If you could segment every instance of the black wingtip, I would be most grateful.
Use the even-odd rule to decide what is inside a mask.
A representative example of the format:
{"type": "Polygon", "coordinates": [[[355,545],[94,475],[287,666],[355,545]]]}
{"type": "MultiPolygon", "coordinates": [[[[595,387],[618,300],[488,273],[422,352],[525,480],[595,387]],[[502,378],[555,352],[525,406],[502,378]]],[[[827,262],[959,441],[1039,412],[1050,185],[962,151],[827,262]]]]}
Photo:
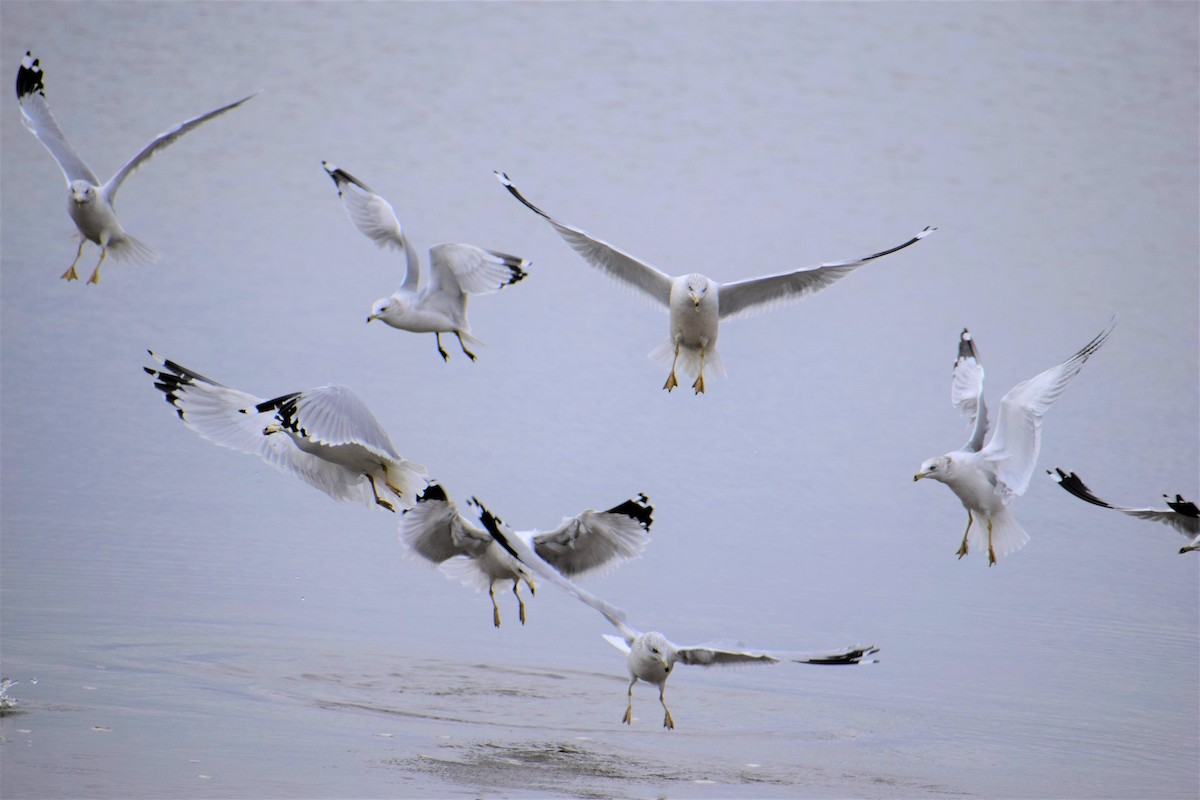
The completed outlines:
{"type": "Polygon", "coordinates": [[[609,509],[606,513],[625,515],[637,521],[644,529],[648,530],[652,523],[653,508],[649,503],[648,498],[644,493],[640,493],[637,498],[627,500],[609,509]]]}
{"type": "Polygon", "coordinates": [[[960,339],[956,366],[962,361],[967,358],[972,358],[978,362],[978,356],[974,344],[973,338],[968,330],[965,326],[960,335],[960,339]]]}
{"type": "Polygon", "coordinates": [[[38,59],[34,58],[31,51],[27,51],[23,59],[16,78],[16,93],[19,100],[35,92],[45,96],[42,70],[38,59]]]}
{"type": "Polygon", "coordinates": [[[417,503],[433,501],[437,501],[448,502],[449,499],[443,487],[439,484],[435,482],[430,482],[423,492],[416,497],[417,503]]]}
{"type": "MultiPolygon", "coordinates": [[[[1177,494],[1174,501],[1167,499],[1167,505],[1174,511],[1185,517],[1194,518],[1200,518],[1200,510],[1195,503],[1184,500],[1181,495],[1177,494]]],[[[1168,496],[1164,494],[1164,499],[1168,496]]]]}

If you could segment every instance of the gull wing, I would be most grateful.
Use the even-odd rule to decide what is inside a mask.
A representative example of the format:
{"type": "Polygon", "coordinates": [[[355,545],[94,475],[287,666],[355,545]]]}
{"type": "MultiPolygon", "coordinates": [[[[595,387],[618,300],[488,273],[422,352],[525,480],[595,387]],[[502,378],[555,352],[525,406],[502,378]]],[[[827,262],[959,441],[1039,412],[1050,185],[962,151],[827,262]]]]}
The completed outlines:
{"type": "Polygon", "coordinates": [[[976,452],[982,449],[988,426],[987,409],[983,393],[984,371],[979,361],[972,337],[965,327],[960,335],[958,355],[954,366],[951,393],[952,404],[965,416],[970,419],[973,427],[972,435],[963,449],[976,452]]]}
{"type": "Polygon", "coordinates": [[[612,566],[640,555],[648,541],[647,533],[652,522],[652,507],[644,493],[606,511],[598,512],[590,509],[573,518],[565,518],[557,529],[534,534],[532,538],[534,549],[538,556],[563,575],[570,576],[582,574],[604,566],[612,566]]]}
{"type": "Polygon", "coordinates": [[[202,437],[218,445],[258,456],[282,472],[293,474],[338,500],[374,502],[370,489],[363,485],[358,474],[300,450],[287,435],[263,435],[263,428],[273,420],[272,409],[260,412],[257,408],[262,399],[228,387],[150,351],[151,356],[162,368],[144,368],[184,423],[202,437]]]}
{"type": "Polygon", "coordinates": [[[462,294],[488,294],[520,281],[528,275],[525,269],[531,262],[522,258],[465,244],[453,243],[444,243],[433,246],[430,251],[430,282],[431,292],[441,292],[456,298],[462,294]]]}
{"type": "Polygon", "coordinates": [[[1193,504],[1183,502],[1177,503],[1183,511],[1173,508],[1162,509],[1125,507],[1112,504],[1097,497],[1074,472],[1067,473],[1056,467],[1055,471],[1046,471],[1062,488],[1079,499],[1098,506],[1118,511],[1137,518],[1165,524],[1190,537],[1200,534],[1200,513],[1193,504]]]}
{"type": "Polygon", "coordinates": [[[455,503],[448,498],[443,488],[438,483],[431,483],[417,499],[415,507],[404,512],[399,523],[399,533],[402,540],[413,552],[434,563],[441,563],[456,556],[467,556],[474,558],[482,555],[492,541],[492,537],[485,531],[474,526],[460,514],[455,503]]]}
{"type": "Polygon", "coordinates": [[[1067,360],[1015,386],[1002,398],[997,422],[991,439],[981,452],[985,460],[993,466],[998,483],[996,491],[1006,497],[1023,494],[1032,476],[1040,448],[1040,433],[1044,415],[1094,352],[1100,348],[1113,329],[1111,325],[1067,360]]]}
{"type": "Polygon", "coordinates": [[[719,288],[719,318],[724,319],[763,305],[799,298],[827,287],[857,268],[870,261],[904,249],[931,234],[937,228],[927,227],[906,242],[886,250],[864,257],[847,261],[829,262],[784,273],[721,284],[719,288]]]}
{"type": "Polygon", "coordinates": [[[406,274],[401,288],[416,292],[419,284],[419,259],[414,248],[405,236],[391,204],[358,179],[327,161],[323,161],[322,166],[335,184],[347,215],[357,230],[383,248],[404,250],[407,261],[406,274]]]}
{"type": "Polygon", "coordinates": [[[481,520],[496,542],[518,561],[561,589],[602,614],[619,631],[627,647],[640,632],[628,625],[626,613],[621,609],[588,592],[561,574],[535,552],[532,544],[519,535],[505,535],[495,518],[473,497],[473,502],[481,509],[481,520]]]}
{"type": "Polygon", "coordinates": [[[179,124],[167,131],[160,134],[127,163],[105,184],[101,187],[100,192],[110,205],[114,203],[116,194],[125,179],[159,152],[172,144],[185,134],[202,124],[243,104],[256,95],[250,95],[179,124]]]}
{"type": "Polygon", "coordinates": [[[42,143],[58,163],[69,187],[74,180],[84,180],[97,187],[101,183],[94,173],[69,144],[51,112],[45,93],[43,80],[44,74],[37,59],[33,57],[31,51],[26,52],[16,78],[16,92],[24,124],[42,143]]]}
{"type": "Polygon", "coordinates": [[[356,394],[347,387],[336,385],[328,385],[286,395],[257,404],[255,409],[260,413],[273,410],[280,424],[314,442],[333,447],[341,445],[360,445],[381,458],[401,460],[386,432],[370,410],[356,394]]]}
{"type": "Polygon", "coordinates": [[[746,664],[771,664],[783,661],[819,665],[854,665],[862,663],[876,663],[873,659],[863,661],[878,651],[878,647],[857,645],[852,647],[816,653],[796,653],[781,651],[747,650],[740,646],[728,647],[717,645],[697,645],[676,648],[679,660],[688,664],[704,666],[724,666],[746,664]]]}
{"type": "Polygon", "coordinates": [[[558,222],[525,198],[516,188],[504,173],[496,172],[497,178],[516,199],[549,222],[563,239],[590,264],[622,282],[644,293],[664,306],[669,306],[672,279],[668,275],[603,241],[593,238],[583,230],[558,222]]]}

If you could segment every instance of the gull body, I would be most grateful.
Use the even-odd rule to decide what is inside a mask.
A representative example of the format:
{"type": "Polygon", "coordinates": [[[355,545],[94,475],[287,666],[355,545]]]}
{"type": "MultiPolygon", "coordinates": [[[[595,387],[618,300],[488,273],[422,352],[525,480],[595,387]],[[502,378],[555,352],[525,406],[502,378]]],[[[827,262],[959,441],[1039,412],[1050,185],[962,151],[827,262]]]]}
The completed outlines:
{"type": "Polygon", "coordinates": [[[913,480],[928,478],[944,483],[954,492],[968,512],[968,522],[957,554],[960,559],[969,552],[969,536],[977,514],[986,527],[989,567],[997,562],[997,554],[1005,556],[1023,547],[1030,539],[1009,509],[1012,499],[1023,494],[1027,488],[1040,450],[1041,430],[1044,415],[1111,332],[1110,326],[1067,360],[1014,387],[1002,398],[997,423],[985,446],[984,440],[988,432],[988,413],[983,393],[984,373],[971,335],[965,327],[960,335],[959,349],[953,372],[951,403],[972,421],[972,433],[966,444],[958,450],[929,459],[922,463],[913,480]]]}
{"type": "Polygon", "coordinates": [[[1118,511],[1136,518],[1166,524],[1189,538],[1189,543],[1179,550],[1179,554],[1200,550],[1200,510],[1195,503],[1189,502],[1177,494],[1173,501],[1164,493],[1167,509],[1125,507],[1112,504],[1099,498],[1090,490],[1074,472],[1068,473],[1057,467],[1052,471],[1048,470],[1047,474],[1065,490],[1076,497],[1094,505],[1118,511]]]}
{"type": "Polygon", "coordinates": [[[705,392],[704,369],[719,377],[725,374],[716,346],[720,321],[770,304],[798,298],[825,288],[863,264],[907,247],[933,232],[935,228],[927,227],[902,244],[862,258],[821,264],[777,274],[728,283],[718,283],[697,272],[673,277],[576,227],[557,221],[523,196],[504,173],[496,172],[497,178],[516,199],[546,220],[566,242],[590,264],[649,297],[669,311],[669,337],[649,354],[652,359],[671,359],[671,369],[663,388],[669,392],[678,386],[677,368],[696,378],[692,386],[696,394],[705,392]]]}
{"type": "MultiPolygon", "coordinates": [[[[496,583],[512,581],[512,590],[518,601],[520,623],[526,623],[526,609],[518,589],[523,581],[535,595],[536,587],[530,570],[498,542],[493,532],[501,529],[503,523],[473,498],[469,503],[478,509],[484,528],[478,528],[463,517],[440,485],[432,482],[417,500],[417,505],[402,516],[399,528],[401,538],[414,554],[442,567],[446,574],[468,585],[487,588],[493,607],[493,625],[500,628],[501,620],[494,593],[496,583]]],[[[604,511],[587,510],[571,518],[564,518],[557,527],[548,531],[508,531],[500,537],[519,538],[562,574],[578,575],[613,566],[640,555],[646,545],[653,510],[644,494],[604,511]]]]}
{"type": "Polygon", "coordinates": [[[156,257],[152,249],[126,232],[117,218],[114,206],[117,192],[126,178],[156,154],[199,125],[241,105],[254,95],[249,96],[182,123],[156,137],[126,164],[108,181],[102,184],[91,169],[78,155],[63,134],[50,109],[45,93],[42,68],[31,52],[27,52],[17,73],[16,90],[24,124],[43,144],[59,164],[68,185],[67,212],[81,235],[75,260],[61,277],[70,281],[78,278],[75,268],[82,255],[84,243],[90,240],[100,246],[101,254],[88,283],[98,283],[101,266],[110,252],[114,258],[147,264],[156,257]]]}
{"type": "Polygon", "coordinates": [[[461,243],[443,243],[430,248],[429,279],[422,283],[419,255],[401,226],[390,203],[352,175],[326,161],[323,166],[337,188],[347,215],[358,230],[381,247],[404,250],[407,267],[403,285],[389,297],[380,298],[372,306],[367,322],[378,320],[394,328],[411,332],[435,334],[439,354],[448,361],[448,354],[441,344],[441,333],[454,333],[463,352],[474,362],[476,355],[466,348],[466,343],[482,344],[468,332],[467,303],[470,295],[491,293],[524,279],[530,261],[518,257],[461,243]]]}
{"type": "Polygon", "coordinates": [[[849,665],[874,662],[867,657],[879,651],[875,646],[858,646],[817,653],[805,653],[748,649],[741,645],[727,646],[719,644],[678,645],[658,631],[643,632],[629,625],[624,611],[583,589],[550,565],[522,538],[505,535],[497,529],[493,534],[498,542],[517,560],[574,597],[597,611],[617,629],[619,635],[603,634],[603,638],[626,655],[626,664],[630,677],[627,693],[627,705],[621,722],[632,725],[633,688],[639,680],[657,686],[664,714],[663,727],[671,730],[676,726],[665,700],[665,683],[678,663],[701,666],[766,665],[787,662],[828,665],[849,665]]]}
{"type": "Polygon", "coordinates": [[[271,466],[300,478],[337,500],[377,505],[389,510],[410,505],[425,483],[425,468],[399,455],[387,434],[366,405],[347,387],[330,385],[265,399],[223,385],[150,351],[159,368],[144,368],[184,423],[206,439],[225,447],[259,456],[271,466]]]}

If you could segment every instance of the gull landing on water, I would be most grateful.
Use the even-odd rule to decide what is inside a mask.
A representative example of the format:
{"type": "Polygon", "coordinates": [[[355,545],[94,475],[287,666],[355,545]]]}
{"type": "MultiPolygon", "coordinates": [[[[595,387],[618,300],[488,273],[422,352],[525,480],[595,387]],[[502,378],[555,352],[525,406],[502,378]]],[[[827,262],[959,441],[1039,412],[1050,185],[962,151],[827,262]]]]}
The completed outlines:
{"type": "Polygon", "coordinates": [[[1047,474],[1065,490],[1076,497],[1089,503],[1105,508],[1112,509],[1137,518],[1162,523],[1174,528],[1189,538],[1190,542],[1179,550],[1180,554],[1200,550],[1200,510],[1195,503],[1184,500],[1178,493],[1173,501],[1164,493],[1167,509],[1133,508],[1114,505],[1097,497],[1074,472],[1068,473],[1057,467],[1053,471],[1047,470],[1047,474]]]}
{"type": "MultiPolygon", "coordinates": [[[[400,537],[413,553],[442,566],[447,576],[459,578],[464,584],[487,588],[493,607],[493,625],[500,628],[500,616],[494,593],[496,582],[512,581],[521,623],[526,621],[525,605],[519,593],[520,583],[525,582],[533,595],[537,590],[529,570],[498,543],[494,533],[504,524],[473,498],[468,502],[479,510],[484,529],[477,528],[462,516],[439,484],[433,483],[418,497],[416,506],[402,516],[399,527],[400,537]]],[[[507,538],[517,537],[524,541],[558,572],[568,575],[582,575],[598,569],[609,568],[640,555],[647,543],[653,510],[645,494],[641,494],[605,511],[587,510],[572,518],[564,518],[556,528],[548,531],[507,531],[507,538]]]]}
{"type": "Polygon", "coordinates": [[[632,724],[632,706],[633,688],[639,679],[657,686],[664,713],[663,727],[671,730],[676,726],[665,700],[665,684],[677,663],[702,666],[731,666],[751,664],[774,664],[786,662],[820,665],[849,665],[877,663],[869,657],[880,649],[873,646],[859,646],[817,653],[804,653],[747,649],[743,645],[725,646],[716,644],[676,645],[659,632],[642,632],[630,626],[625,612],[581,588],[547,563],[524,538],[509,536],[497,529],[492,531],[494,538],[512,557],[577,599],[599,612],[617,629],[619,636],[604,633],[603,638],[625,654],[630,680],[627,692],[627,706],[622,719],[624,724],[632,724]]]}
{"type": "Polygon", "coordinates": [[[964,328],[960,336],[959,349],[953,372],[951,397],[953,405],[972,421],[972,435],[960,450],[926,460],[912,479],[930,478],[948,485],[968,511],[968,523],[957,555],[960,559],[969,552],[968,539],[976,513],[986,521],[989,567],[997,562],[997,551],[1002,557],[1023,547],[1030,539],[1008,508],[1012,499],[1023,494],[1029,485],[1040,449],[1041,428],[1045,414],[1079,372],[1090,356],[1100,348],[1113,329],[1109,326],[1069,359],[1013,387],[1001,400],[999,417],[986,446],[983,441],[988,431],[987,409],[983,394],[984,375],[971,334],[964,328]]]}
{"type": "Polygon", "coordinates": [[[161,368],[144,367],[184,423],[206,439],[224,447],[256,455],[280,471],[292,474],[337,500],[377,505],[394,512],[397,503],[407,507],[425,484],[426,468],[399,456],[385,430],[364,403],[347,387],[330,385],[265,399],[225,386],[149,351],[161,368]]]}
{"type": "Polygon", "coordinates": [[[482,344],[468,333],[467,304],[469,295],[489,294],[526,278],[529,261],[518,257],[465,244],[453,243],[438,244],[430,249],[429,279],[423,286],[420,281],[420,258],[404,232],[390,203],[356,178],[326,160],[321,163],[335,184],[347,214],[356,228],[382,248],[403,249],[408,268],[402,286],[390,296],[375,301],[367,323],[377,319],[394,328],[411,332],[435,334],[438,352],[446,362],[448,354],[441,344],[440,333],[455,333],[464,354],[475,362],[477,356],[467,349],[465,343],[482,344]]]}
{"type": "Polygon", "coordinates": [[[150,247],[126,233],[117,218],[114,206],[116,194],[125,179],[159,152],[199,125],[245,103],[251,95],[180,124],[156,137],[126,164],[107,182],[101,185],[95,174],[78,155],[65,137],[51,112],[45,93],[42,70],[38,60],[27,51],[17,75],[16,92],[24,124],[42,143],[59,164],[69,188],[67,209],[80,234],[79,248],[72,264],[61,277],[67,280],[79,279],[75,268],[82,255],[85,242],[90,240],[101,247],[100,259],[87,283],[97,284],[101,267],[110,251],[114,258],[143,263],[153,261],[156,256],[150,247]]]}
{"type": "Polygon", "coordinates": [[[669,392],[677,386],[676,367],[695,377],[694,391],[697,395],[705,391],[704,373],[706,365],[712,374],[723,376],[724,372],[716,348],[720,321],[768,304],[798,298],[825,288],[863,264],[905,248],[926,237],[936,229],[928,226],[903,244],[862,258],[821,264],[777,274],[722,284],[696,273],[672,277],[578,228],[557,221],[525,198],[504,173],[496,172],[497,178],[516,199],[549,222],[563,239],[591,265],[642,292],[670,310],[669,339],[649,354],[654,359],[672,358],[671,369],[663,388],[669,392]]]}

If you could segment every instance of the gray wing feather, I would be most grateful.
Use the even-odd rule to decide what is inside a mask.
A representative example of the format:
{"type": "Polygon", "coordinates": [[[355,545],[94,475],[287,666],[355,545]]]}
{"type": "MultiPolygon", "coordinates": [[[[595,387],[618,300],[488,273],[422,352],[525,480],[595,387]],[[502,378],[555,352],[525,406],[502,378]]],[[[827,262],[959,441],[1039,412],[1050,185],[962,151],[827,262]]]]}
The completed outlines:
{"type": "Polygon", "coordinates": [[[583,230],[558,222],[525,198],[503,173],[495,172],[496,176],[512,195],[524,205],[545,219],[571,247],[589,263],[614,278],[644,293],[664,306],[669,306],[672,279],[660,270],[624,252],[601,240],[593,238],[583,230]]]}
{"type": "Polygon", "coordinates": [[[243,104],[256,95],[251,95],[184,122],[159,135],[128,162],[100,189],[101,193],[110,204],[114,204],[116,194],[125,179],[159,152],[172,144],[185,134],[202,124],[243,104]]]}
{"type": "Polygon", "coordinates": [[[951,391],[952,405],[971,421],[973,428],[971,436],[964,448],[972,452],[977,452],[982,449],[988,426],[987,408],[983,393],[984,385],[984,371],[979,361],[973,340],[968,330],[965,327],[960,335],[959,352],[954,367],[951,391]]]}
{"type": "Polygon", "coordinates": [[[758,306],[799,298],[827,287],[857,268],[870,261],[906,248],[932,233],[937,228],[927,227],[909,240],[895,247],[864,257],[846,261],[830,262],[789,272],[722,284],[719,288],[719,318],[724,319],[741,313],[758,306]]]}
{"type": "Polygon", "coordinates": [[[438,484],[431,484],[417,500],[416,506],[405,511],[399,522],[400,537],[414,552],[435,564],[439,564],[456,556],[478,557],[484,552],[492,541],[492,537],[485,531],[474,526],[460,514],[455,503],[447,498],[444,492],[438,484]]]}
{"type": "Polygon", "coordinates": [[[16,90],[23,123],[42,143],[55,159],[63,173],[68,186],[75,180],[84,180],[93,185],[99,186],[99,179],[70,145],[51,112],[45,93],[43,80],[44,74],[37,59],[27,52],[18,71],[16,90]]]}
{"type": "Polygon", "coordinates": [[[360,398],[346,386],[330,385],[302,391],[298,396],[296,421],[310,439],[331,446],[353,444],[361,445],[379,456],[397,460],[401,459],[386,432],[370,410],[360,398]]]}
{"type": "Polygon", "coordinates": [[[1055,471],[1046,471],[1063,489],[1078,498],[1092,504],[1117,511],[1134,517],[1167,525],[1188,536],[1200,535],[1200,516],[1189,516],[1172,509],[1134,508],[1115,505],[1101,499],[1092,492],[1074,472],[1067,473],[1056,467],[1055,471]]]}
{"type": "Polygon", "coordinates": [[[610,567],[641,555],[649,539],[647,534],[651,521],[652,508],[647,505],[645,494],[609,511],[599,512],[590,509],[573,518],[564,519],[557,529],[532,535],[532,540],[536,554],[561,573],[568,576],[580,575],[605,566],[610,567]],[[633,511],[626,510],[626,506],[632,507],[633,511]]]}
{"type": "Polygon", "coordinates": [[[431,277],[431,287],[433,291],[443,291],[456,296],[460,294],[486,294],[495,292],[508,285],[518,282],[527,275],[524,269],[531,262],[522,258],[461,243],[444,243],[433,246],[430,251],[431,277]]]}

